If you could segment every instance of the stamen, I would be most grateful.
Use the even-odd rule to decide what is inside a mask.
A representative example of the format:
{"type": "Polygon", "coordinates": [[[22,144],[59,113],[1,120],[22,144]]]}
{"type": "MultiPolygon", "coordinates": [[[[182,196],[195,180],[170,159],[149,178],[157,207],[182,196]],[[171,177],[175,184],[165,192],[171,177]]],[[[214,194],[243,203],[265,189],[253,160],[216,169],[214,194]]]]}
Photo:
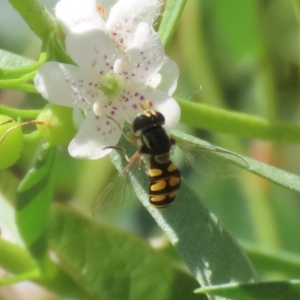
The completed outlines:
{"type": "Polygon", "coordinates": [[[104,8],[104,7],[99,4],[96,4],[95,8],[96,10],[102,18],[104,20],[106,20],[106,12],[104,8]]]}

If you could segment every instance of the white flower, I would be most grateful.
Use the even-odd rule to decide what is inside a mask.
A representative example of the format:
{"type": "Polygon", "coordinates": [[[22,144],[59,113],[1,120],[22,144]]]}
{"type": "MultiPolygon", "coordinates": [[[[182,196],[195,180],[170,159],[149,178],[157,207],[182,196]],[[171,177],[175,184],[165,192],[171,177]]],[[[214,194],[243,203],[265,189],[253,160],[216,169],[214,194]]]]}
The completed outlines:
{"type": "Polygon", "coordinates": [[[151,102],[153,109],[159,111],[166,117],[166,129],[169,133],[179,121],[180,115],[180,109],[176,101],[170,97],[176,86],[178,75],[178,69],[175,63],[165,57],[163,47],[157,33],[146,23],[140,23],[130,45],[125,53],[121,53],[105,32],[90,24],[82,24],[72,29],[66,36],[66,50],[77,66],[53,62],[46,62],[39,70],[35,78],[35,84],[38,91],[42,94],[44,98],[55,104],[74,108],[75,124],[79,124],[83,118],[83,121],[76,135],[69,145],[69,153],[75,157],[95,159],[102,157],[108,153],[110,149],[102,150],[108,146],[115,146],[121,135],[121,131],[117,124],[122,128],[125,121],[132,123],[137,114],[141,112],[140,103],[144,103],[148,98],[151,102]],[[80,117],[78,111],[84,112],[85,118],[80,117]]]}
{"type": "Polygon", "coordinates": [[[152,25],[160,13],[161,0],[88,0],[60,0],[55,7],[55,15],[58,20],[67,31],[82,23],[91,23],[103,30],[113,39],[118,47],[123,51],[128,45],[131,42],[137,27],[140,22],[145,22],[152,25]]]}

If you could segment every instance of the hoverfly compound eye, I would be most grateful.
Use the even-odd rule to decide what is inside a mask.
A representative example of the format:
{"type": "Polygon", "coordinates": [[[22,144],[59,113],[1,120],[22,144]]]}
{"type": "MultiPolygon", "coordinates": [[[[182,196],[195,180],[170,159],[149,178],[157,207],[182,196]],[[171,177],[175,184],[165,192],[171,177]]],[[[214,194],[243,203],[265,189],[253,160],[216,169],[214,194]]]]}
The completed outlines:
{"type": "Polygon", "coordinates": [[[138,115],[134,120],[132,125],[134,133],[137,133],[138,131],[142,131],[145,126],[146,124],[147,126],[148,121],[148,117],[146,115],[142,114],[143,115],[138,115]]]}
{"type": "Polygon", "coordinates": [[[155,112],[156,116],[156,125],[158,125],[162,126],[165,122],[165,117],[159,112],[157,111],[155,112]]]}
{"type": "Polygon", "coordinates": [[[151,127],[160,126],[164,124],[165,120],[164,116],[160,112],[149,110],[145,110],[145,111],[137,116],[133,122],[133,129],[134,133],[141,131],[141,132],[146,130],[151,127]]]}

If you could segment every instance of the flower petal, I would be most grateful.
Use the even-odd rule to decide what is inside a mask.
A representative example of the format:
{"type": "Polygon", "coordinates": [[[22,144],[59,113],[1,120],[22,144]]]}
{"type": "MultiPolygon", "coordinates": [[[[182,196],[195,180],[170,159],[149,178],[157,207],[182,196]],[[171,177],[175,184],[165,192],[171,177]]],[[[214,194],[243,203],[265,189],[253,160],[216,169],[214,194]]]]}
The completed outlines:
{"type": "Polygon", "coordinates": [[[94,113],[99,116],[104,117],[109,117],[114,119],[118,121],[119,122],[123,123],[124,117],[122,107],[119,105],[122,105],[122,101],[119,99],[115,99],[115,101],[110,101],[106,98],[107,99],[100,99],[100,101],[96,101],[93,106],[94,113]]]}
{"type": "Polygon", "coordinates": [[[165,119],[165,125],[164,127],[169,134],[172,131],[180,121],[181,110],[176,100],[168,96],[167,94],[155,89],[146,88],[140,84],[133,84],[127,86],[128,90],[124,92],[123,96],[126,95],[128,100],[124,102],[122,106],[124,113],[125,120],[129,123],[132,123],[135,118],[141,111],[140,104],[146,105],[146,100],[150,100],[151,104],[151,108],[160,112],[164,115],[165,119]]]}
{"type": "Polygon", "coordinates": [[[89,70],[93,70],[99,76],[104,75],[104,74],[113,70],[113,65],[115,61],[119,56],[118,51],[112,40],[108,37],[106,33],[101,30],[90,24],[81,24],[72,29],[72,31],[67,34],[66,39],[66,44],[67,52],[78,66],[84,69],[89,70]]]}
{"type": "Polygon", "coordinates": [[[112,8],[108,19],[106,23],[106,27],[111,36],[116,42],[116,44],[127,46],[132,40],[137,27],[140,22],[145,22],[152,25],[155,20],[160,14],[160,10],[161,0],[119,0],[112,8]]]}
{"type": "Polygon", "coordinates": [[[95,82],[94,77],[89,73],[75,66],[54,62],[47,62],[40,67],[36,76],[35,77],[34,82],[37,89],[42,95],[46,99],[51,102],[58,105],[71,107],[88,108],[95,102],[95,98],[100,96],[102,93],[97,87],[97,82],[95,82]]]}
{"type": "Polygon", "coordinates": [[[152,109],[160,112],[164,115],[165,119],[165,123],[164,128],[169,135],[175,128],[179,122],[180,121],[181,111],[180,107],[178,103],[174,98],[170,97],[165,98],[166,94],[164,94],[158,95],[158,91],[155,91],[154,95],[155,94],[157,93],[157,98],[156,96],[155,101],[152,101],[152,109]]]}
{"type": "Polygon", "coordinates": [[[99,13],[96,9],[96,4],[95,0],[61,0],[56,4],[55,9],[55,14],[58,21],[62,24],[65,29],[70,30],[76,26],[82,23],[91,23],[100,28],[105,28],[105,24],[103,19],[99,13]]]}
{"type": "Polygon", "coordinates": [[[173,94],[176,89],[177,85],[177,81],[179,76],[179,69],[176,63],[172,60],[165,56],[164,62],[160,70],[159,71],[159,75],[160,73],[162,79],[158,85],[155,87],[161,91],[165,92],[170,96],[173,94]]]}
{"type": "MultiPolygon", "coordinates": [[[[115,146],[119,140],[121,135],[121,132],[117,124],[110,119],[106,118],[100,118],[99,116],[95,115],[93,111],[90,111],[86,117],[80,129],[74,138],[70,143],[68,149],[71,156],[78,158],[98,159],[108,154],[112,150],[110,149],[102,150],[106,147],[115,146]]],[[[121,128],[124,124],[120,124],[121,128]]]]}
{"type": "Polygon", "coordinates": [[[148,24],[144,23],[140,23],[137,29],[133,40],[126,52],[126,55],[122,58],[123,64],[118,65],[119,68],[113,70],[117,73],[123,74],[126,79],[131,81],[146,82],[155,74],[156,74],[161,67],[163,63],[164,59],[164,51],[163,46],[159,37],[157,33],[148,24]]]}

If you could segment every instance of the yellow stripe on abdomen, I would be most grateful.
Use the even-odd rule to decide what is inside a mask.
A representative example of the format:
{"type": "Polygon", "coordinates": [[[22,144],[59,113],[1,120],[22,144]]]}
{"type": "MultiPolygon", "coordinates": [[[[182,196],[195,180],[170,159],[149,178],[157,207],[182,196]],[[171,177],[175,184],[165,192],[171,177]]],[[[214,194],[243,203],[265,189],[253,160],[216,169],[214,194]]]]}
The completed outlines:
{"type": "Polygon", "coordinates": [[[158,181],[153,182],[155,183],[150,183],[150,191],[162,191],[166,188],[167,184],[165,180],[160,180],[158,181]]]}

